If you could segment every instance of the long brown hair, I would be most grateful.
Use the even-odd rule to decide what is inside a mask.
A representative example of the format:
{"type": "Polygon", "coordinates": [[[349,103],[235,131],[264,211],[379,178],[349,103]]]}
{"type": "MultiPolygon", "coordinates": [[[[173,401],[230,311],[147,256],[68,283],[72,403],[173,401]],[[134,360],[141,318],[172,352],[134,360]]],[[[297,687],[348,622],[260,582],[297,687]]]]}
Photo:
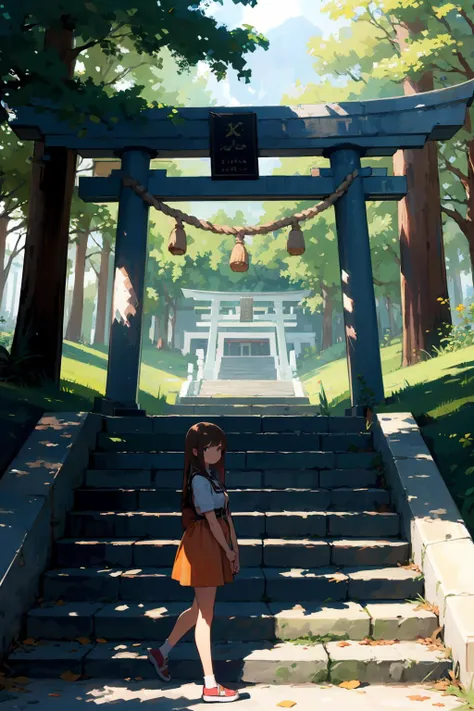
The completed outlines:
{"type": "Polygon", "coordinates": [[[206,471],[206,466],[204,458],[204,451],[205,447],[210,446],[215,447],[221,445],[221,459],[214,465],[218,473],[221,482],[225,487],[225,456],[227,445],[226,435],[221,428],[214,424],[209,422],[199,422],[191,427],[188,431],[185,440],[185,456],[182,491],[182,507],[184,508],[190,504],[187,499],[189,478],[192,469],[205,473],[206,471]],[[193,449],[196,449],[198,454],[194,455],[193,449]]]}

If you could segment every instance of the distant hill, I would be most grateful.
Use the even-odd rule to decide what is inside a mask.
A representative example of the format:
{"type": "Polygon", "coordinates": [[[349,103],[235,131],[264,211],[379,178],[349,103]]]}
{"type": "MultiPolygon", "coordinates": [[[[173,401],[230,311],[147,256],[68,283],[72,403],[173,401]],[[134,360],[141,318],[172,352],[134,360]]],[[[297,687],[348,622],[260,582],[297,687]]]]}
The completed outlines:
{"type": "Polygon", "coordinates": [[[246,85],[238,80],[234,72],[229,73],[230,94],[242,105],[272,105],[279,104],[283,95],[292,92],[298,79],[303,84],[314,82],[315,78],[313,67],[314,60],[308,53],[308,43],[311,38],[322,34],[314,24],[302,16],[287,19],[283,24],[265,33],[270,43],[269,51],[258,50],[252,54],[248,55],[248,63],[252,71],[252,78],[251,83],[246,85]]]}

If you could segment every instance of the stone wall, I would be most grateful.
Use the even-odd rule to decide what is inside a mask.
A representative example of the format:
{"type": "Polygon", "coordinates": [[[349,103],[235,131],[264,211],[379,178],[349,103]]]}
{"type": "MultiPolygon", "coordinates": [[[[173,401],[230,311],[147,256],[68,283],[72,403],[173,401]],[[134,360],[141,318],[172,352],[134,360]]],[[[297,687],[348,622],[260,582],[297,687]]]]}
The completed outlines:
{"type": "Polygon", "coordinates": [[[386,482],[391,489],[393,502],[401,516],[403,536],[411,541],[413,560],[424,574],[426,599],[439,607],[440,625],[444,625],[444,643],[452,651],[455,667],[463,684],[468,687],[474,678],[474,543],[411,414],[407,413],[387,414],[377,415],[374,421],[374,445],[384,458],[386,482]]]}
{"type": "Polygon", "coordinates": [[[41,418],[0,482],[0,655],[6,654],[12,641],[21,631],[22,617],[34,602],[38,594],[41,575],[50,563],[53,542],[64,534],[66,513],[73,505],[74,489],[82,484],[89,459],[90,452],[95,445],[96,437],[102,426],[102,419],[99,415],[84,413],[46,413],[41,418]]]}

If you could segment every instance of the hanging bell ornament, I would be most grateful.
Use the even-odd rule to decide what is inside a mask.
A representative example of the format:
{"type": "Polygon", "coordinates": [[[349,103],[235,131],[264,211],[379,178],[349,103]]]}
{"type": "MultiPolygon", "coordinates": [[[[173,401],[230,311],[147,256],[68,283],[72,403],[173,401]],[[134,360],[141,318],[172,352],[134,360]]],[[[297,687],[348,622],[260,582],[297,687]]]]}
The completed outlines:
{"type": "Polygon", "coordinates": [[[187,249],[186,234],[183,225],[181,221],[177,220],[175,226],[171,232],[168,243],[168,250],[172,255],[177,256],[181,256],[186,254],[187,249]]]}
{"type": "Polygon", "coordinates": [[[302,255],[305,251],[305,245],[304,236],[299,223],[295,223],[292,228],[289,234],[287,242],[287,251],[290,255],[294,256],[298,256],[302,255]]]}
{"type": "Polygon", "coordinates": [[[248,254],[245,246],[244,239],[243,235],[237,235],[235,244],[232,251],[230,258],[230,267],[233,272],[246,272],[249,267],[249,263],[248,254]]]}

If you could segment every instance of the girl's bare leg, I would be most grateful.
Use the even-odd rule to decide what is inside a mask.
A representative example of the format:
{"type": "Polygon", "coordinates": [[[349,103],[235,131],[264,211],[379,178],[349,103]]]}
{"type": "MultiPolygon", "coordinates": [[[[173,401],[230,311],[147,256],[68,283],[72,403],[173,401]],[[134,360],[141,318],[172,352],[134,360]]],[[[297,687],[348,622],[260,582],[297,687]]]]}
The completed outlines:
{"type": "Polygon", "coordinates": [[[196,596],[191,607],[181,613],[176,622],[171,633],[168,637],[167,641],[171,647],[174,647],[179,641],[190,629],[196,625],[198,614],[198,606],[196,596]]]}
{"type": "Polygon", "coordinates": [[[213,676],[213,666],[211,652],[211,629],[214,613],[214,608],[216,593],[216,587],[203,587],[201,588],[195,588],[195,599],[197,602],[198,612],[195,630],[195,638],[196,644],[203,668],[203,672],[205,677],[213,676]]]}

